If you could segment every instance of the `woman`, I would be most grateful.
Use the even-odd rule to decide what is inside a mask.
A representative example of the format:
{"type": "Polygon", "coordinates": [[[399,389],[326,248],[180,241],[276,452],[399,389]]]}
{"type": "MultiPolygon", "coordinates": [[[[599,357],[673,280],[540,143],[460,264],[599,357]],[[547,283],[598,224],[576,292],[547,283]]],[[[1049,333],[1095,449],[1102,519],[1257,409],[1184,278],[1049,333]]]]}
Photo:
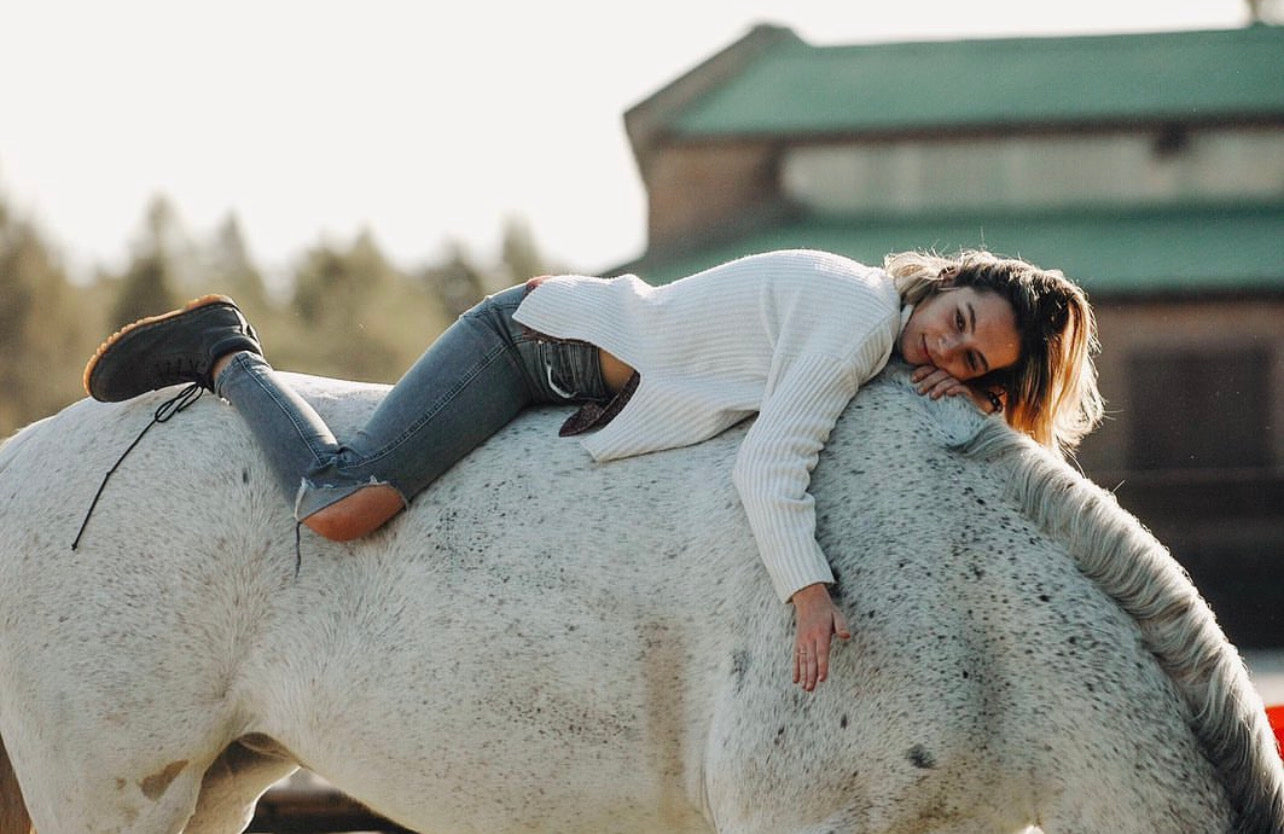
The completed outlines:
{"type": "Polygon", "coordinates": [[[860,385],[880,371],[894,351],[912,366],[921,394],[966,396],[987,414],[1003,410],[1009,423],[1054,450],[1071,450],[1101,417],[1091,353],[1096,346],[1093,317],[1083,292],[1058,273],[977,251],[949,259],[913,252],[889,256],[881,270],[824,252],[797,250],[744,257],[658,288],[630,276],[605,280],[574,275],[535,280],[489,297],[450,326],[388,394],[357,435],[340,444],[317,414],[267,365],[254,332],[230,300],[216,295],[196,300],[184,309],[131,324],[104,343],[85,370],[85,388],[95,399],[117,401],[180,382],[196,382],[231,402],[248,422],[301,523],[327,538],[348,541],[380,527],[445,470],[532,403],[580,403],[561,433],[576,436],[599,462],[699,442],[757,412],[739,451],[732,476],[778,596],[795,606],[796,628],[793,680],[809,691],[827,676],[831,636],[850,637],[846,622],[827,592],[833,576],[816,540],[810,474],[835,422],[860,385]]]}

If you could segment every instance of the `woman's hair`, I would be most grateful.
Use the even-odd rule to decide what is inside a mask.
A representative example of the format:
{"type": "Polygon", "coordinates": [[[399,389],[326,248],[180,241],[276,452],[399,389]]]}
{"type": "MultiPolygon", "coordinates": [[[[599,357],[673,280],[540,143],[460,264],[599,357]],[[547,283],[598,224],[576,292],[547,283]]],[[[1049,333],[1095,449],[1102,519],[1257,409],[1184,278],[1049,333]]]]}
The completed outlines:
{"type": "Polygon", "coordinates": [[[999,388],[1005,393],[1005,413],[1008,424],[1044,445],[1063,454],[1073,452],[1082,438],[1098,425],[1104,412],[1092,356],[1099,350],[1094,315],[1084,292],[1057,270],[1044,270],[1019,259],[1000,258],[986,251],[969,250],[952,257],[914,251],[890,254],[885,258],[885,269],[892,275],[897,289],[906,304],[917,304],[949,287],[971,287],[977,291],[994,293],[1011,303],[1020,340],[1020,357],[1015,365],[992,372],[968,383],[981,388],[999,388]]]}

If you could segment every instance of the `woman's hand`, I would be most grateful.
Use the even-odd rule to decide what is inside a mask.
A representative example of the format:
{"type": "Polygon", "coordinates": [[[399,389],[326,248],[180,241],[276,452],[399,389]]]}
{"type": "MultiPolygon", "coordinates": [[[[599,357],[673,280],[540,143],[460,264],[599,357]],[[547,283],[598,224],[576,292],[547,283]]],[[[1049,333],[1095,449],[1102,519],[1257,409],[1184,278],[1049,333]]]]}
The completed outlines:
{"type": "Polygon", "coordinates": [[[911,378],[916,385],[918,393],[929,396],[933,399],[938,399],[942,396],[965,396],[984,414],[992,414],[999,410],[995,406],[995,402],[991,397],[991,393],[983,389],[976,388],[958,380],[947,372],[931,365],[921,365],[914,369],[911,378]]]}
{"type": "Polygon", "coordinates": [[[840,639],[847,640],[851,636],[844,616],[833,603],[824,583],[815,583],[801,589],[794,594],[791,600],[795,608],[796,624],[793,681],[807,691],[813,691],[817,683],[827,679],[831,637],[836,634],[840,639]]]}

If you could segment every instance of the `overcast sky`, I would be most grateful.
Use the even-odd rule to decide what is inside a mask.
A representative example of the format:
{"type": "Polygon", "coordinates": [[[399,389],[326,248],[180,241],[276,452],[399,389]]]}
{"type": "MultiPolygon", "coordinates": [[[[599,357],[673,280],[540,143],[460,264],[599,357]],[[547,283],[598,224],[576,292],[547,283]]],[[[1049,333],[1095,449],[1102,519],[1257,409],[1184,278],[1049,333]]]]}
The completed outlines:
{"type": "Polygon", "coordinates": [[[73,270],[123,263],[151,196],[170,196],[193,236],[208,237],[229,212],[237,213],[258,263],[279,274],[322,237],[342,242],[368,227],[388,254],[404,267],[438,257],[451,237],[489,257],[506,215],[526,217],[544,251],[566,264],[590,273],[638,255],[645,243],[645,198],[622,127],[623,110],[741,36],[757,21],[789,25],[806,41],[822,45],[898,40],[1234,27],[1248,19],[1246,0],[1078,0],[1072,3],[1014,3],[1010,0],[893,0],[652,0],[633,2],[367,0],[341,3],[322,0],[83,0],[0,0],[0,192],[62,251],[73,270]]]}

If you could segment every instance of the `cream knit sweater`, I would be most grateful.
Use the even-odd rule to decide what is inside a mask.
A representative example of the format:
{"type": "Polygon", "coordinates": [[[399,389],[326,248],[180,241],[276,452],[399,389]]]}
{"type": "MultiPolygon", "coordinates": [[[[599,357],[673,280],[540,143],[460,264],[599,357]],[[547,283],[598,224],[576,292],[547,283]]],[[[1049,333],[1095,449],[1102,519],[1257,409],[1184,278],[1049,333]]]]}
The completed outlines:
{"type": "Polygon", "coordinates": [[[601,461],[696,443],[717,434],[756,411],[759,415],[743,441],[732,473],[760,552],[780,599],[787,601],[800,588],[818,582],[833,583],[833,574],[815,538],[814,501],[807,491],[812,470],[836,420],[860,386],[885,366],[901,328],[900,299],[885,271],[819,251],[793,250],[744,257],[661,287],[651,287],[632,275],[606,280],[582,276],[558,276],[544,282],[526,298],[514,317],[520,323],[551,336],[582,340],[603,348],[640,372],[640,385],[623,410],[606,426],[580,440],[595,460],[601,461]]]}

